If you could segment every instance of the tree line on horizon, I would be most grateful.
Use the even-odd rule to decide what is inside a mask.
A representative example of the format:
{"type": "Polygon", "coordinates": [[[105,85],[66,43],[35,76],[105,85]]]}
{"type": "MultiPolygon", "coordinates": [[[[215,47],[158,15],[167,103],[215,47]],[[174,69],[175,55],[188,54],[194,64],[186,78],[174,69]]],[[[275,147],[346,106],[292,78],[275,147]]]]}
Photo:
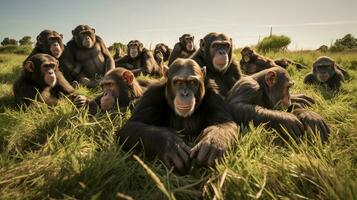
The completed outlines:
{"type": "MultiPolygon", "coordinates": [[[[291,38],[287,36],[283,35],[276,35],[272,34],[259,41],[257,45],[254,45],[258,52],[264,53],[271,52],[286,51],[288,46],[291,42],[291,38]]],[[[332,52],[339,52],[353,49],[357,49],[357,38],[350,34],[348,34],[343,37],[339,39],[337,39],[334,43],[329,46],[325,45],[320,46],[317,50],[323,52],[331,51],[332,52]]],[[[9,46],[14,47],[21,46],[32,47],[33,43],[31,36],[25,36],[18,41],[12,38],[6,37],[2,40],[0,47],[4,47],[9,46]]],[[[122,52],[126,52],[126,45],[120,42],[115,42],[110,46],[108,48],[111,52],[115,52],[116,48],[122,50],[122,52]]],[[[0,52],[7,51],[5,49],[0,52]]]]}

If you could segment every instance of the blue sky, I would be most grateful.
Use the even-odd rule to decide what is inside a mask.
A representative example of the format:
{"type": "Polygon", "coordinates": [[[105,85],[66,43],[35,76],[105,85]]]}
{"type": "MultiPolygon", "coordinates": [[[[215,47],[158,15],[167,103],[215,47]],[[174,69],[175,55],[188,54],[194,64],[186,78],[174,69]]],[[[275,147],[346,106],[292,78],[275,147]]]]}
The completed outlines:
{"type": "Polygon", "coordinates": [[[351,33],[357,36],[357,0],[303,0],[295,1],[289,0],[251,1],[233,0],[207,1],[201,0],[184,0],[180,1],[162,0],[139,1],[135,0],[122,1],[118,0],[56,0],[0,0],[0,40],[7,36],[17,39],[29,34],[33,39],[44,29],[52,29],[64,34],[65,42],[71,38],[71,32],[78,24],[87,24],[95,28],[98,35],[102,37],[108,46],[117,40],[126,43],[132,39],[139,39],[148,47],[153,46],[160,41],[172,46],[184,32],[195,35],[196,42],[207,33],[213,31],[226,33],[233,38],[236,47],[255,44],[261,38],[268,35],[272,25],[274,34],[284,34],[292,37],[292,43],[288,48],[293,49],[314,49],[323,44],[329,45],[332,41],[345,35],[351,33]]]}

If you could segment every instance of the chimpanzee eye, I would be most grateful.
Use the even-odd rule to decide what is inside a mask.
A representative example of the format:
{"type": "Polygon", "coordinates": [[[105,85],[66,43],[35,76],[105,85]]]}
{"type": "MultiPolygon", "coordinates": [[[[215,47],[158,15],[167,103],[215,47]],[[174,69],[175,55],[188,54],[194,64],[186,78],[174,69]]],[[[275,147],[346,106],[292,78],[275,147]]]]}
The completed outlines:
{"type": "Polygon", "coordinates": [[[196,81],[194,80],[189,80],[188,82],[191,86],[194,85],[195,85],[196,81]]]}
{"type": "Polygon", "coordinates": [[[182,80],[174,80],[174,84],[177,85],[181,85],[182,84],[182,80]]]}

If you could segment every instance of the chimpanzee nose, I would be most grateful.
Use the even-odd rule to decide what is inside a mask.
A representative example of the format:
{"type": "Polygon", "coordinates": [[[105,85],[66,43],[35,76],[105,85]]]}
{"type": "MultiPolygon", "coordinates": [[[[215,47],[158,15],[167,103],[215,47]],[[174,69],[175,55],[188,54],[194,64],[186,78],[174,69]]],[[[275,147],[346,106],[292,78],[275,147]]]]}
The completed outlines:
{"type": "Polygon", "coordinates": [[[187,89],[183,89],[185,90],[182,90],[181,94],[183,97],[187,97],[189,94],[188,90],[187,89]]]}
{"type": "Polygon", "coordinates": [[[48,75],[54,75],[54,71],[52,70],[51,69],[48,73],[50,74],[48,75]]]}
{"type": "Polygon", "coordinates": [[[223,50],[219,50],[219,54],[221,55],[225,55],[227,53],[223,50]]]}

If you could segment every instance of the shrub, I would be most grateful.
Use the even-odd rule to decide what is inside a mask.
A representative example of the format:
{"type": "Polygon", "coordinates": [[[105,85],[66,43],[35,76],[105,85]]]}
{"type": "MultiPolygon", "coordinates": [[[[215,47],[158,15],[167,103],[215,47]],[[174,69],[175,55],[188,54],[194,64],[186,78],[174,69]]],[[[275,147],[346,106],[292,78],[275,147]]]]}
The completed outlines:
{"type": "Polygon", "coordinates": [[[259,52],[263,52],[265,53],[271,51],[275,52],[287,49],[287,46],[291,43],[291,39],[289,37],[282,35],[281,36],[275,35],[271,35],[271,36],[263,38],[264,39],[257,44],[257,49],[259,52]]]}
{"type": "Polygon", "coordinates": [[[31,41],[31,37],[29,36],[24,36],[23,38],[19,40],[20,46],[26,46],[26,45],[30,46],[34,43],[31,41]]]}
{"type": "Polygon", "coordinates": [[[18,42],[14,39],[13,39],[6,37],[6,39],[5,37],[1,43],[1,45],[5,46],[10,45],[16,45],[14,46],[18,45],[18,42]]]}

